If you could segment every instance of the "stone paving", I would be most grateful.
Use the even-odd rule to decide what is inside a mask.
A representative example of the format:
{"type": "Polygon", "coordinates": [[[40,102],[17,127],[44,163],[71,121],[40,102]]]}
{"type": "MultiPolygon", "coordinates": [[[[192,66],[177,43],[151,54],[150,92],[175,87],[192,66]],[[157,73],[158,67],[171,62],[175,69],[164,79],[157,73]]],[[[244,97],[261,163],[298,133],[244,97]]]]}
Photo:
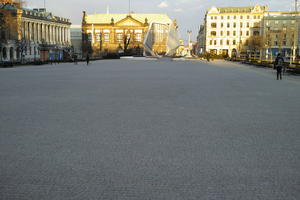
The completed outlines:
{"type": "Polygon", "coordinates": [[[20,67],[0,70],[0,200],[52,200],[56,199],[89,200],[103,199],[116,200],[260,200],[300,200],[300,81],[299,76],[284,76],[283,81],[277,81],[273,70],[256,68],[249,66],[220,61],[210,63],[194,61],[146,60],[134,60],[127,59],[91,62],[91,66],[67,64],[20,67]]]}

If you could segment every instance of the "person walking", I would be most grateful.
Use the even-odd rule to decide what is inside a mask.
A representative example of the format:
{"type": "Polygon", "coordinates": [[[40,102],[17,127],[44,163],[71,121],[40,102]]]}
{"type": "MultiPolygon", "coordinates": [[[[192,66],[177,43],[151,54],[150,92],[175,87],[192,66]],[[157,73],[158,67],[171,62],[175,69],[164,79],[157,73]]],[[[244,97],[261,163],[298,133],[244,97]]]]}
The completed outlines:
{"type": "Polygon", "coordinates": [[[86,59],[87,65],[89,65],[90,59],[89,54],[87,54],[86,59]]]}
{"type": "Polygon", "coordinates": [[[284,60],[280,53],[278,53],[278,54],[275,61],[274,65],[274,69],[278,70],[277,71],[277,80],[279,80],[279,77],[281,81],[282,79],[282,71],[284,64],[284,60]]]}
{"type": "Polygon", "coordinates": [[[77,55],[75,53],[74,56],[74,64],[77,65],[78,63],[77,59],[77,55]]]}

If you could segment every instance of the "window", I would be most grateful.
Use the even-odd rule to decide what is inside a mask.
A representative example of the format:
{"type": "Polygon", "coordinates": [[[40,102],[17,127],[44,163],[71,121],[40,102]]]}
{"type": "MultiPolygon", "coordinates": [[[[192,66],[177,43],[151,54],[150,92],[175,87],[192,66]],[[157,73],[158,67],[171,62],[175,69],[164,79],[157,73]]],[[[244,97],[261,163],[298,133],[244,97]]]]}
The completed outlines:
{"type": "Polygon", "coordinates": [[[243,28],[243,24],[244,23],[240,22],[240,28],[243,28]]]}
{"type": "Polygon", "coordinates": [[[260,19],[260,16],[257,16],[258,19],[260,19]]]}
{"type": "Polygon", "coordinates": [[[256,16],[254,16],[254,19],[256,19],[256,16]]]}
{"type": "Polygon", "coordinates": [[[227,28],[230,28],[230,23],[227,23],[227,28]]]}
{"type": "Polygon", "coordinates": [[[235,19],[238,17],[234,16],[234,20],[235,19]]]}
{"type": "Polygon", "coordinates": [[[117,40],[118,42],[122,42],[123,40],[123,33],[117,33],[117,40]]]}
{"type": "Polygon", "coordinates": [[[212,45],[213,41],[211,39],[210,41],[210,45],[212,45]]]}
{"type": "Polygon", "coordinates": [[[223,36],[223,31],[222,32],[221,30],[220,35],[223,36]]]}
{"type": "Polygon", "coordinates": [[[278,42],[276,41],[274,41],[274,46],[278,46],[278,42]]]}
{"type": "Polygon", "coordinates": [[[216,15],[214,19],[217,20],[217,16],[216,15]]]}
{"type": "Polygon", "coordinates": [[[211,23],[211,28],[217,28],[217,23],[211,23]]]}
{"type": "Polygon", "coordinates": [[[109,42],[110,41],[110,37],[109,33],[105,33],[104,36],[104,42],[109,42]]]}
{"type": "Polygon", "coordinates": [[[230,36],[230,31],[227,31],[227,36],[230,36]]]}
{"type": "Polygon", "coordinates": [[[101,38],[101,35],[100,34],[96,34],[96,41],[99,42],[100,42],[101,38]]]}
{"type": "Polygon", "coordinates": [[[223,22],[222,24],[221,22],[221,28],[225,27],[224,26],[223,22]]]}
{"type": "Polygon", "coordinates": [[[254,33],[254,36],[259,36],[260,34],[260,32],[258,31],[254,31],[253,35],[254,33]]]}
{"type": "Polygon", "coordinates": [[[217,41],[215,39],[214,41],[214,45],[217,45],[217,41]]]}
{"type": "Polygon", "coordinates": [[[135,39],[137,42],[141,42],[142,40],[142,34],[138,33],[138,35],[137,33],[135,39]]]}
{"type": "Polygon", "coordinates": [[[223,45],[223,40],[220,40],[220,45],[223,45]]]}
{"type": "Polygon", "coordinates": [[[246,40],[245,43],[246,46],[250,45],[249,44],[249,40],[246,40]]]}
{"type": "Polygon", "coordinates": [[[228,39],[227,41],[227,45],[230,45],[230,41],[228,39]]]}
{"type": "Polygon", "coordinates": [[[233,45],[236,45],[236,40],[233,40],[233,45]]]}
{"type": "Polygon", "coordinates": [[[240,31],[240,36],[244,35],[243,34],[243,31],[240,31]]]}
{"type": "Polygon", "coordinates": [[[227,19],[230,19],[230,16],[227,16],[227,19]]]}
{"type": "Polygon", "coordinates": [[[233,31],[233,36],[236,36],[236,31],[233,31]]]}
{"type": "Polygon", "coordinates": [[[247,19],[250,19],[250,16],[248,14],[247,19]]]}
{"type": "Polygon", "coordinates": [[[240,16],[240,19],[243,19],[243,16],[240,16]]]}
{"type": "Polygon", "coordinates": [[[249,36],[249,31],[246,31],[246,36],[249,36]]]}
{"type": "Polygon", "coordinates": [[[233,27],[236,28],[236,22],[234,22],[233,27]]]}
{"type": "Polygon", "coordinates": [[[216,36],[216,34],[217,36],[216,31],[211,31],[211,36],[216,36]]]}
{"type": "Polygon", "coordinates": [[[224,16],[221,16],[222,21],[224,18],[224,16]]]}
{"type": "Polygon", "coordinates": [[[286,46],[287,44],[287,42],[285,41],[283,41],[283,46],[286,46]]]}
{"type": "Polygon", "coordinates": [[[211,16],[211,20],[213,20],[213,18],[215,17],[211,16]]]}
{"type": "Polygon", "coordinates": [[[247,28],[251,27],[250,26],[250,23],[248,21],[247,23],[247,28]]]}

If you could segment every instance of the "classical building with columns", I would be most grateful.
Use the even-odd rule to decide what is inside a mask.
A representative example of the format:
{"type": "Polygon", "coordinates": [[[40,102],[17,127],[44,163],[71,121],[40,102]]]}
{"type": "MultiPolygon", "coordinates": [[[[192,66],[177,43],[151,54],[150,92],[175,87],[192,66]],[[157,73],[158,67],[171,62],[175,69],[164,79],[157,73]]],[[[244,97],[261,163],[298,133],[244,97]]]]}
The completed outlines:
{"type": "Polygon", "coordinates": [[[62,60],[66,57],[68,57],[71,49],[70,34],[70,28],[71,24],[69,20],[64,18],[55,16],[43,9],[31,9],[19,8],[13,3],[8,2],[0,5],[0,19],[6,24],[1,27],[0,54],[0,61],[17,62],[49,61],[50,60],[62,60]]]}

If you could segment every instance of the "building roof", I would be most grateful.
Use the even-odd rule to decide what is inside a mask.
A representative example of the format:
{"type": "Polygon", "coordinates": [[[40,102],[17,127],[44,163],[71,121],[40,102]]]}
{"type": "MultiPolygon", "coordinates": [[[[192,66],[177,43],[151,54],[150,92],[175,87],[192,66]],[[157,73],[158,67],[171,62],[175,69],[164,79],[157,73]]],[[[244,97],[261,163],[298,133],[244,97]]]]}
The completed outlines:
{"type": "Polygon", "coordinates": [[[212,14],[219,13],[223,14],[224,13],[260,13],[264,12],[268,10],[268,6],[266,6],[256,5],[256,6],[238,7],[216,7],[214,6],[208,10],[208,14],[212,14]]]}
{"type": "Polygon", "coordinates": [[[251,12],[254,8],[254,6],[250,6],[246,7],[227,7],[219,8],[220,13],[247,13],[251,12]]]}
{"type": "MultiPolygon", "coordinates": [[[[91,24],[109,24],[111,23],[111,19],[113,18],[115,23],[116,23],[120,21],[128,16],[128,14],[87,14],[86,17],[86,23],[91,24]]],[[[161,23],[172,23],[172,20],[165,14],[139,14],[133,13],[132,12],[131,17],[141,22],[142,23],[144,23],[147,17],[148,23],[154,22],[161,23]]]]}

